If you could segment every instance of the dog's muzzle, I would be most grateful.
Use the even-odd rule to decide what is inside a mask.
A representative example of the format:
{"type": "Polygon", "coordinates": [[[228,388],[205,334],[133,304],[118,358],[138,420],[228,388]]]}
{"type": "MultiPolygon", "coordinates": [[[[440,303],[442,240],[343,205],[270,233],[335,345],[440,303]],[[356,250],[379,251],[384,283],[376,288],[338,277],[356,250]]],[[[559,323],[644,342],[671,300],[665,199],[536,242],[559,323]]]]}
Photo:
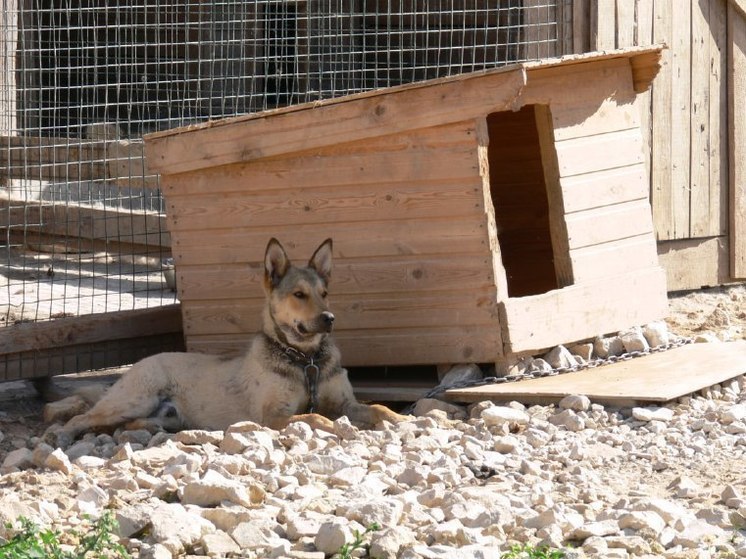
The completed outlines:
{"type": "Polygon", "coordinates": [[[320,315],[321,323],[323,326],[324,331],[329,332],[332,330],[335,317],[331,312],[325,311],[320,315]]]}

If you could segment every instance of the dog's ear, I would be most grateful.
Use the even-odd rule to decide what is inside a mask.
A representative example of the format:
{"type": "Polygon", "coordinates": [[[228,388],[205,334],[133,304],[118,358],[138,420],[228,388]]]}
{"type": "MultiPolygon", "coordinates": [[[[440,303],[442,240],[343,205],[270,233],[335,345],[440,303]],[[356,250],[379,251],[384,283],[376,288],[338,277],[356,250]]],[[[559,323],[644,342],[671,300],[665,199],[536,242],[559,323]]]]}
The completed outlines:
{"type": "Polygon", "coordinates": [[[290,262],[286,252],[280,243],[276,238],[271,238],[268,244],[265,253],[265,269],[264,278],[265,288],[270,289],[276,287],[285,275],[290,267],[290,262]]]}
{"type": "Polygon", "coordinates": [[[316,271],[327,284],[331,276],[332,262],[332,239],[330,238],[324,241],[316,250],[310,260],[308,266],[316,271]]]}

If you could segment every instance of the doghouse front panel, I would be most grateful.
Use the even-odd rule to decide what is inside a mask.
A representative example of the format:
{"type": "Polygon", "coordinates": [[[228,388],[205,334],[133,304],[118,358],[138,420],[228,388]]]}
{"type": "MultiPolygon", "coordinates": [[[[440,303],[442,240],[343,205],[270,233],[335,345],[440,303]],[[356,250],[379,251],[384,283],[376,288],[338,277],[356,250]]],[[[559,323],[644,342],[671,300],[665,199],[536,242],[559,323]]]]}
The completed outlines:
{"type": "MultiPolygon", "coordinates": [[[[558,75],[557,69],[539,71],[527,81],[525,100],[542,102],[551,116],[552,149],[540,153],[556,159],[556,175],[544,174],[544,184],[550,192],[554,187],[558,193],[572,282],[560,289],[518,297],[512,296],[504,301],[502,321],[507,351],[517,352],[545,347],[607,333],[660,318],[666,314],[666,292],[664,271],[658,266],[648,188],[648,178],[630,67],[628,61],[615,61],[609,64],[584,64],[558,75]]],[[[547,227],[553,245],[559,231],[547,227]]]]}
{"type": "Polygon", "coordinates": [[[264,302],[261,284],[263,252],[270,235],[282,240],[292,258],[303,264],[323,238],[334,238],[334,269],[330,288],[332,307],[338,318],[336,336],[341,345],[346,365],[435,363],[467,360],[492,361],[501,347],[488,236],[486,229],[474,123],[461,123],[368,141],[351,143],[288,157],[215,168],[168,178],[165,186],[188,344],[191,350],[238,353],[260,325],[260,315],[264,302]]]}

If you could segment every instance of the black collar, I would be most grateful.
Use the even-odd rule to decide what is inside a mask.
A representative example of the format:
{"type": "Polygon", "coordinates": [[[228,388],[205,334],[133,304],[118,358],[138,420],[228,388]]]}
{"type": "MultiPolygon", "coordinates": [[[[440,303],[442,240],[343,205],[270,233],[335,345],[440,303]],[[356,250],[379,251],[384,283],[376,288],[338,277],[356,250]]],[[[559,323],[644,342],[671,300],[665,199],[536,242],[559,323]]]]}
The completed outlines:
{"type": "Polygon", "coordinates": [[[279,350],[293,363],[302,366],[309,398],[309,402],[306,413],[315,413],[318,406],[318,384],[320,373],[319,361],[324,357],[323,346],[319,348],[315,354],[310,356],[290,345],[286,345],[264,333],[265,339],[279,350]]]}

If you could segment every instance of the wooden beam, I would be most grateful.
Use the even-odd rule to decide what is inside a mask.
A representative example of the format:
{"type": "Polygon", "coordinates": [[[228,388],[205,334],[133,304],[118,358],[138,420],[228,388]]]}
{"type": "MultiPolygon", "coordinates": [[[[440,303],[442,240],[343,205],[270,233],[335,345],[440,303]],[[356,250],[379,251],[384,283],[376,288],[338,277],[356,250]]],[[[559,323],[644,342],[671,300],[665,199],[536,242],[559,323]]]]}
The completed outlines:
{"type": "Polygon", "coordinates": [[[86,142],[72,138],[37,137],[23,136],[1,136],[0,141],[0,148],[3,154],[3,174],[9,178],[16,179],[55,181],[92,180],[107,178],[107,167],[105,163],[106,141],[86,142]]]}
{"type": "Polygon", "coordinates": [[[126,209],[95,207],[71,203],[56,203],[44,201],[23,201],[0,197],[0,209],[8,218],[6,222],[0,225],[0,230],[22,227],[27,232],[31,231],[46,235],[52,235],[64,237],[78,237],[84,239],[154,246],[170,247],[171,241],[167,229],[165,216],[154,212],[134,212],[126,209]]]}
{"type": "Polygon", "coordinates": [[[45,322],[18,323],[0,329],[0,355],[6,355],[57,348],[62,348],[72,345],[88,344],[139,337],[179,333],[182,329],[180,305],[175,304],[155,308],[103,313],[76,317],[62,318],[45,322]]]}
{"type": "Polygon", "coordinates": [[[11,179],[16,179],[57,182],[99,180],[122,187],[137,188],[158,188],[158,177],[149,173],[144,156],[143,142],[125,140],[105,141],[100,140],[94,141],[77,138],[42,137],[5,135],[0,137],[0,148],[3,166],[2,176],[11,179]]]}
{"type": "Polygon", "coordinates": [[[387,89],[387,96],[373,93],[347,96],[341,100],[300,105],[291,109],[283,109],[224,120],[219,125],[191,127],[167,134],[156,133],[146,136],[146,154],[150,168],[166,175],[191,171],[198,169],[254,160],[428,127],[467,120],[483,114],[510,109],[525,84],[525,71],[520,68],[488,74],[479,73],[460,79],[444,79],[425,82],[429,87],[418,84],[387,89]],[[484,91],[491,91],[486,97],[484,91]]]}
{"type": "Polygon", "coordinates": [[[166,351],[185,351],[184,340],[181,332],[175,332],[139,337],[94,342],[80,345],[69,345],[3,355],[0,371],[0,382],[18,380],[36,379],[54,375],[96,370],[131,364],[145,357],[166,351]]]}
{"type": "Polygon", "coordinates": [[[736,9],[742,17],[746,17],[746,0],[730,0],[729,5],[736,9]]]}
{"type": "Polygon", "coordinates": [[[742,9],[742,3],[730,1],[728,16],[728,71],[729,123],[730,208],[730,273],[733,279],[746,279],[746,99],[743,92],[746,91],[746,17],[742,9]]]}
{"type": "Polygon", "coordinates": [[[660,267],[650,267],[615,277],[607,277],[581,285],[569,286],[559,290],[537,295],[508,299],[500,304],[500,321],[509,337],[504,354],[547,348],[571,340],[579,340],[662,318],[667,314],[667,301],[665,295],[665,273],[660,267]],[[619,298],[618,293],[634,294],[633,298],[619,298]]]}

